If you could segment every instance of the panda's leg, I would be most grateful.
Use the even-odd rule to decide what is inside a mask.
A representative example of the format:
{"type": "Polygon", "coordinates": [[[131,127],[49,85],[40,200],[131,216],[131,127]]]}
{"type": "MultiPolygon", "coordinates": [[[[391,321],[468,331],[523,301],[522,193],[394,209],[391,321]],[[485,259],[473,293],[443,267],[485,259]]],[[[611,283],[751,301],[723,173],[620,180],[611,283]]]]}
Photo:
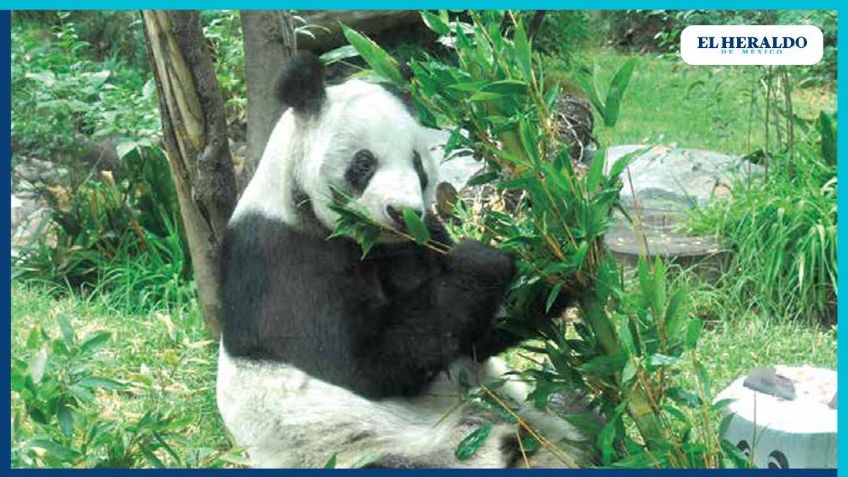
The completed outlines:
{"type": "MultiPolygon", "coordinates": [[[[501,358],[492,357],[481,365],[478,377],[481,383],[489,382],[495,380],[505,380],[503,386],[499,388],[499,392],[503,393],[521,406],[516,412],[519,416],[534,432],[538,434],[559,450],[555,452],[543,447],[533,454],[530,464],[534,467],[580,467],[590,461],[588,455],[574,446],[563,442],[582,442],[587,439],[569,422],[548,409],[539,410],[526,400],[532,389],[529,384],[516,376],[509,374],[510,369],[501,358]]],[[[522,466],[520,461],[517,465],[522,466]]]]}

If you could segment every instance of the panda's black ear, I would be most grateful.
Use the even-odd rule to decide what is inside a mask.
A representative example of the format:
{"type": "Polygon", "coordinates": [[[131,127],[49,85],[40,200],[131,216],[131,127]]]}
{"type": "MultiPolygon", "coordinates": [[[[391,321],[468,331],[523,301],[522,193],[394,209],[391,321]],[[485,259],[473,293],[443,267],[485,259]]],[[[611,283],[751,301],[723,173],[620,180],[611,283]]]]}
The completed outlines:
{"type": "Polygon", "coordinates": [[[278,99],[284,108],[291,107],[297,115],[311,114],[319,111],[325,98],[324,68],[320,59],[312,53],[302,52],[284,62],[279,73],[275,89],[278,99]]]}

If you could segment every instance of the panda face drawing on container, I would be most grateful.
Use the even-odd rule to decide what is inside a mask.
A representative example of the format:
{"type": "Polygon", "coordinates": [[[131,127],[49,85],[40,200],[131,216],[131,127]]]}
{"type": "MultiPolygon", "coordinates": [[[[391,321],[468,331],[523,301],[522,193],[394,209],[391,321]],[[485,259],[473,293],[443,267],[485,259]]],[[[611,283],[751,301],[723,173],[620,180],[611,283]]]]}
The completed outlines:
{"type": "MultiPolygon", "coordinates": [[[[429,209],[438,180],[437,163],[428,147],[427,135],[399,98],[380,85],[356,79],[325,87],[321,62],[313,56],[299,56],[283,65],[277,90],[286,107],[269,139],[258,168],[242,196],[229,223],[222,249],[221,336],[216,397],[223,421],[237,442],[246,447],[253,467],[323,467],[334,455],[337,467],[352,467],[365,458],[375,467],[507,467],[522,463],[514,424],[496,424],[481,448],[469,458],[458,460],[455,448],[487,418],[479,407],[462,403],[461,374],[474,384],[507,379],[500,391],[523,404],[529,391],[525,385],[506,375],[508,368],[495,356],[519,341],[493,322],[514,275],[514,262],[505,253],[473,240],[454,242],[429,209]],[[363,260],[360,246],[346,237],[328,239],[338,217],[330,208],[333,187],[347,194],[387,226],[403,228],[402,208],[420,211],[433,238],[452,247],[444,256],[406,241],[384,237],[363,260]]],[[[550,441],[583,439],[565,420],[526,405],[521,416],[550,441]]],[[[586,455],[567,446],[554,454],[543,450],[530,457],[533,466],[581,465],[586,455]]]]}

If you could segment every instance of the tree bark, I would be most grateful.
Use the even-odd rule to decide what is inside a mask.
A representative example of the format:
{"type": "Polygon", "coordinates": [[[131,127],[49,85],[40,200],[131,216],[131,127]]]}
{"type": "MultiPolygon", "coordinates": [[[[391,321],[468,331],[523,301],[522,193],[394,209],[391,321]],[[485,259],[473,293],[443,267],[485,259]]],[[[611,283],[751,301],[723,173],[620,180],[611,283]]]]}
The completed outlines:
{"type": "Polygon", "coordinates": [[[236,198],[235,178],[229,149],[223,99],[198,15],[195,11],[174,11],[142,10],[147,49],[157,87],[162,127],[168,159],[178,194],[180,208],[188,242],[201,311],[213,335],[217,336],[219,331],[220,297],[219,247],[236,198]]]}
{"type": "Polygon", "coordinates": [[[244,40],[247,101],[247,155],[244,166],[238,178],[239,191],[243,190],[255,171],[269,137],[281,112],[281,105],[274,90],[277,75],[282,62],[293,55],[297,48],[293,20],[288,11],[250,11],[240,11],[244,40]]]}

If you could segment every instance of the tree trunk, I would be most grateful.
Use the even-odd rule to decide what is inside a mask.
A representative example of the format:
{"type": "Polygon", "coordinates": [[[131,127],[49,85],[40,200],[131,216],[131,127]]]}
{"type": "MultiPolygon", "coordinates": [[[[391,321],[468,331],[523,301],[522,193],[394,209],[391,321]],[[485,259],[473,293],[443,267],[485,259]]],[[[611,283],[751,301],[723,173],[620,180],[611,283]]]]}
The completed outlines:
{"type": "Polygon", "coordinates": [[[255,171],[271,132],[281,112],[281,105],[274,90],[279,69],[284,60],[291,57],[296,50],[296,41],[292,16],[286,11],[250,11],[240,11],[244,39],[247,103],[247,155],[244,166],[238,178],[239,191],[243,190],[255,171]]]}
{"type": "Polygon", "coordinates": [[[224,104],[198,14],[193,11],[174,11],[144,10],[142,14],[148,53],[157,87],[162,127],[169,163],[177,191],[182,218],[186,233],[202,313],[213,335],[217,336],[220,310],[219,287],[220,283],[219,248],[227,222],[234,207],[236,194],[233,166],[229,150],[224,104]]]}

